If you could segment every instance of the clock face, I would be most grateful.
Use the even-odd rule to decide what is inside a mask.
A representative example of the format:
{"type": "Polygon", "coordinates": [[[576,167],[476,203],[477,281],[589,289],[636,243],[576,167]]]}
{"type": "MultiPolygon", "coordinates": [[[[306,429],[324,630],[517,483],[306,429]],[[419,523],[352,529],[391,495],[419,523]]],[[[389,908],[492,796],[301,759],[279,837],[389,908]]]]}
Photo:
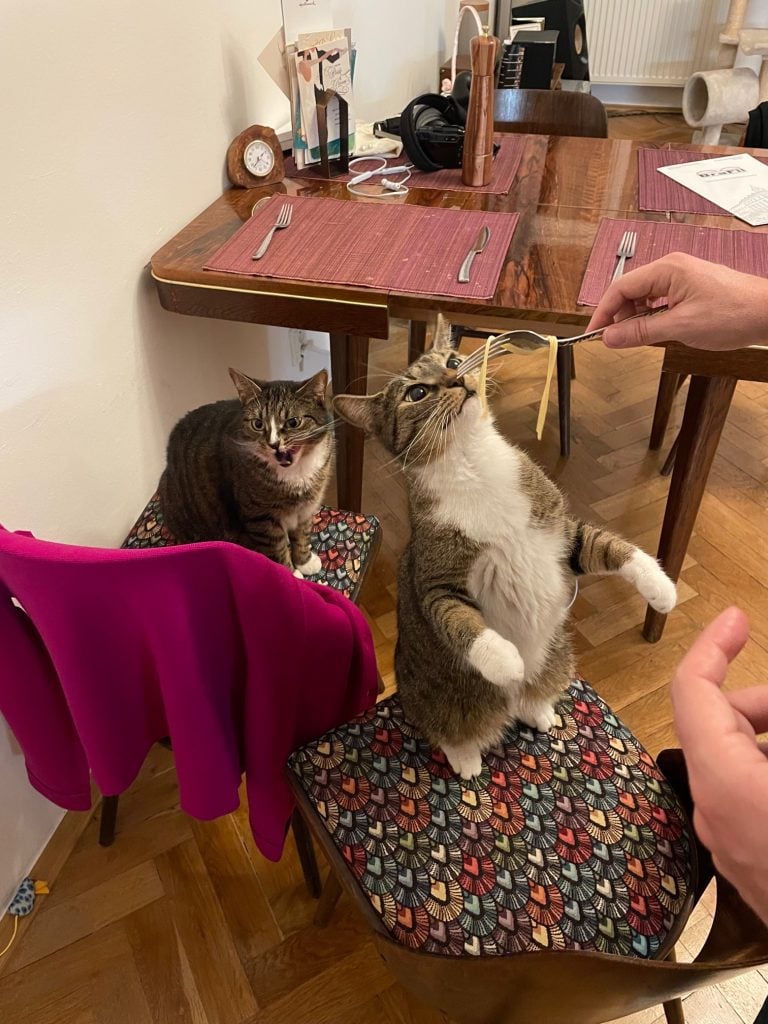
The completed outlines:
{"type": "Polygon", "coordinates": [[[245,149],[243,155],[243,162],[246,169],[256,177],[265,177],[273,170],[275,162],[274,153],[269,145],[260,138],[251,142],[245,149]]]}

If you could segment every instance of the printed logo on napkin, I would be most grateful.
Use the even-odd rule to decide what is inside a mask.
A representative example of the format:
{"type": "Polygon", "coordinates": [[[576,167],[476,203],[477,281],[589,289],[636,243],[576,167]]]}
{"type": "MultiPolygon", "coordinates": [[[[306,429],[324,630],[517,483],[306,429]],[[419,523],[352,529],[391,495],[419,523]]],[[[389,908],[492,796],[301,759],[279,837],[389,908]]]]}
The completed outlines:
{"type": "Polygon", "coordinates": [[[768,224],[768,167],[748,154],[740,154],[657,168],[660,172],[740,219],[754,226],[768,224]]]}

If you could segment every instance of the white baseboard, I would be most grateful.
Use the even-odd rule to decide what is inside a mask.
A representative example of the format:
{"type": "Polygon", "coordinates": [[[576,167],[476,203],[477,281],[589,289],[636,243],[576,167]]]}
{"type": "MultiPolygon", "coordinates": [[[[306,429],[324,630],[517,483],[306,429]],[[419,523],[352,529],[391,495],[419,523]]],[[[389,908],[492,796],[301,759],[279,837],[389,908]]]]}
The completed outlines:
{"type": "Polygon", "coordinates": [[[682,99],[683,89],[675,87],[615,85],[591,82],[591,92],[605,104],[623,106],[665,108],[678,111],[682,110],[682,99]]]}

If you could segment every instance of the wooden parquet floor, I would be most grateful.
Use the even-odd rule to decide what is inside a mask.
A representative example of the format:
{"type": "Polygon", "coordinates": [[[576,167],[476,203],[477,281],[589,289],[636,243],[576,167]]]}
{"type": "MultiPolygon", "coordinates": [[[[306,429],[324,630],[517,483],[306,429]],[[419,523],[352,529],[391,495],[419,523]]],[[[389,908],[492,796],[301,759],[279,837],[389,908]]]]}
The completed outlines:
{"type": "MultiPolygon", "coordinates": [[[[278,865],[262,859],[250,841],[246,808],[214,822],[195,822],[180,811],[171,754],[158,746],[121,804],[116,843],[106,850],[97,845],[97,821],[70,814],[34,873],[54,882],[8,954],[0,960],[0,1020],[5,1024],[417,1024],[436,1024],[443,1019],[392,983],[352,907],[342,900],[328,929],[312,926],[315,904],[305,891],[292,839],[278,865]]],[[[654,752],[675,741],[667,689],[672,670],[698,629],[721,608],[736,599],[752,617],[752,639],[732,674],[731,686],[760,682],[768,678],[768,543],[765,539],[768,472],[768,391],[759,385],[739,384],[680,582],[680,601],[658,646],[646,645],[640,634],[644,605],[626,584],[610,578],[585,580],[572,615],[580,670],[654,752]]],[[[617,530],[651,552],[655,551],[668,485],[658,472],[664,453],[648,453],[647,443],[661,357],[656,351],[610,352],[597,343],[577,350],[577,378],[573,387],[573,454],[568,461],[559,459],[554,400],[542,443],[535,441],[534,426],[544,371],[543,355],[509,358],[497,373],[496,415],[503,432],[533,456],[565,491],[575,512],[617,530]]],[[[377,445],[367,446],[364,506],[382,519],[385,542],[363,598],[385,683],[393,685],[396,562],[408,533],[404,484],[377,445]]],[[[766,977],[755,971],[748,979],[686,1000],[688,1023],[749,1024],[768,989],[766,977]]],[[[406,355],[405,327],[397,325],[389,341],[372,343],[369,390],[383,374],[402,368],[406,355]]],[[[712,901],[696,910],[682,951],[689,957],[705,939],[712,901]]],[[[656,1022],[661,1008],[636,1017],[636,1024],[656,1022]]],[[[667,442],[673,439],[683,405],[681,393],[667,442]]],[[[0,921],[0,948],[6,943],[8,919],[0,921]]],[[[616,119],[612,132],[630,120],[616,119]]]]}

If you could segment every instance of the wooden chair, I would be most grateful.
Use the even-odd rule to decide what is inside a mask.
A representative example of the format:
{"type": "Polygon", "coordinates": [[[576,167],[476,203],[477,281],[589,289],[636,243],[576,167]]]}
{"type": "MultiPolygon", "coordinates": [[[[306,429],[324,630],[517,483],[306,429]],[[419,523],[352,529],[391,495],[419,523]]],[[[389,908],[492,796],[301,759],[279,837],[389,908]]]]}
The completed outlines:
{"type": "MultiPolygon", "coordinates": [[[[357,603],[381,542],[381,526],[375,517],[323,507],[315,517],[311,539],[312,548],[320,556],[322,568],[317,580],[336,589],[357,603]]],[[[164,522],[159,496],[155,494],[145,507],[122,546],[131,549],[166,547],[176,543],[164,522]]],[[[294,813],[291,824],[304,877],[309,892],[316,898],[320,897],[321,883],[312,842],[301,814],[294,813]]],[[[106,796],[102,801],[99,835],[99,845],[110,846],[115,839],[119,796],[106,796]]],[[[170,749],[170,742],[166,740],[164,744],[170,749]]],[[[379,680],[379,693],[383,687],[379,680]]]]}
{"type": "Polygon", "coordinates": [[[559,90],[523,90],[496,90],[494,100],[494,127],[497,132],[506,132],[563,136],[607,138],[607,117],[602,102],[588,93],[559,90]]]}
{"type": "MultiPolygon", "coordinates": [[[[487,756],[488,773],[460,791],[462,823],[456,841],[450,839],[457,781],[440,757],[403,722],[394,697],[380,703],[376,709],[295,753],[288,771],[301,810],[332,868],[315,921],[324,925],[342,888],[369,923],[379,955],[400,984],[456,1024],[598,1024],[663,1003],[668,1024],[685,1024],[680,995],[727,979],[768,961],[768,931],[725,880],[717,877],[717,903],[711,933],[694,963],[676,963],[673,947],[690,912],[713,876],[711,859],[688,825],[693,810],[681,751],[662,751],[656,765],[587,685],[574,682],[569,702],[559,709],[563,727],[550,738],[521,730],[512,744],[487,756]],[[616,806],[623,818],[626,872],[621,876],[611,868],[611,856],[593,840],[607,871],[592,893],[610,897],[629,878],[635,894],[623,919],[604,902],[603,940],[575,931],[590,948],[552,948],[551,936],[562,943],[564,926],[588,921],[579,864],[592,864],[565,848],[579,842],[563,816],[551,842],[540,842],[537,833],[548,828],[536,811],[550,777],[562,784],[553,816],[572,814],[579,797],[567,797],[569,749],[573,752],[574,721],[585,770],[615,753],[623,767],[613,779],[584,775],[585,796],[609,793],[618,778],[625,777],[628,789],[618,793],[616,806]],[[665,934],[646,926],[646,946],[635,931],[631,951],[609,952],[605,937],[624,928],[626,938],[632,914],[646,911],[660,897],[666,903],[665,934]],[[498,955],[481,955],[488,936],[501,944],[502,936],[525,951],[495,950],[498,955]],[[530,907],[541,933],[533,943],[520,907],[530,907]],[[652,829],[632,822],[633,806],[660,831],[655,851],[652,829]],[[644,874],[640,862],[644,856],[659,868],[644,874]],[[623,755],[633,748],[640,757],[634,768],[623,755]],[[672,855],[676,842],[687,852],[687,862],[672,855]],[[557,877],[555,850],[560,849],[562,876],[557,877]],[[510,920],[500,927],[505,906],[510,920]],[[613,736],[606,747],[604,726],[613,736]],[[524,825],[514,816],[524,809],[524,825]],[[424,899],[413,897],[421,884],[424,899]],[[458,900],[459,916],[449,905],[458,900]]],[[[598,807],[592,808],[591,825],[603,824],[598,807]]]]}
{"type": "MultiPolygon", "coordinates": [[[[494,93],[494,125],[496,132],[603,138],[607,138],[607,119],[604,107],[598,99],[586,93],[557,90],[527,90],[501,89],[494,93]]],[[[573,348],[565,347],[558,350],[557,367],[560,449],[562,457],[569,457],[571,444],[570,422],[571,382],[576,373],[573,348]]],[[[409,363],[425,350],[426,336],[424,325],[413,322],[411,326],[409,340],[409,363]]],[[[470,324],[453,324],[452,329],[453,340],[457,346],[462,336],[487,338],[489,332],[474,330],[470,324]]],[[[546,325],[535,326],[538,331],[546,325]]]]}

